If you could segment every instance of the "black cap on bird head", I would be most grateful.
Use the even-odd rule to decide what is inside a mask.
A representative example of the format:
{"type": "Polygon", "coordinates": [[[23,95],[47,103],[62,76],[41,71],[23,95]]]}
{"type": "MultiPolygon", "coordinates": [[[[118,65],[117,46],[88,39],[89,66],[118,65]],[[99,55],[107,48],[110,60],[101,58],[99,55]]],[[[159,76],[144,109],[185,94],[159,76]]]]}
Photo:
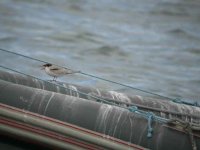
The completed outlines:
{"type": "Polygon", "coordinates": [[[43,67],[49,67],[53,65],[49,63],[48,63],[46,64],[44,64],[43,67]]]}

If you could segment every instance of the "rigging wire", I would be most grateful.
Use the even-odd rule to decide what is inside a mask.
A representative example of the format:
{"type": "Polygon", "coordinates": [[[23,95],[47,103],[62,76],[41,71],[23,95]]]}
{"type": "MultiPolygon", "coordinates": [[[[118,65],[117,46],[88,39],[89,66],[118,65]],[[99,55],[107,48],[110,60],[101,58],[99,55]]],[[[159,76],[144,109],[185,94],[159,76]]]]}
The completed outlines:
{"type": "Polygon", "coordinates": [[[137,110],[141,109],[145,110],[149,110],[160,113],[161,112],[167,113],[175,115],[190,117],[199,118],[199,116],[193,115],[182,113],[177,112],[173,111],[165,110],[157,108],[150,107],[139,104],[125,102],[104,97],[101,96],[88,94],[80,91],[78,91],[69,87],[67,87],[63,85],[51,82],[47,80],[47,81],[25,73],[3,66],[0,65],[1,68],[24,75],[38,80],[44,82],[50,83],[50,84],[58,86],[68,90],[70,90],[86,96],[89,97],[96,99],[96,101],[98,101],[102,102],[106,104],[112,105],[126,109],[129,108],[129,110],[134,108],[135,106],[137,109],[137,110]],[[121,106],[124,105],[126,106],[121,106]]]}
{"type": "MultiPolygon", "coordinates": [[[[94,75],[81,71],[77,73],[94,78],[107,82],[114,84],[115,84],[128,88],[139,91],[145,93],[153,95],[159,97],[170,100],[174,101],[178,101],[177,100],[176,98],[173,98],[166,96],[155,93],[149,91],[134,87],[129,85],[114,81],[110,80],[100,77],[94,75]]],[[[48,63],[50,62],[45,61],[35,58],[28,56],[18,53],[14,52],[4,49],[0,48],[0,50],[5,52],[20,56],[25,58],[33,60],[44,63],[48,63]]],[[[58,64],[53,64],[52,62],[52,64],[57,66],[60,67],[71,70],[73,70],[66,67],[57,65],[58,64]]]]}

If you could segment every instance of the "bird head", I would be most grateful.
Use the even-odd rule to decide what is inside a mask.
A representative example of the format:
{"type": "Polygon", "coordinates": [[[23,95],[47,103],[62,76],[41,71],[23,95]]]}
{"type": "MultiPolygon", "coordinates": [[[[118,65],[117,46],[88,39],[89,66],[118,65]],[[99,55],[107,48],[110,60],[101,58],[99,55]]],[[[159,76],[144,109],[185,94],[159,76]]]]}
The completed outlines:
{"type": "Polygon", "coordinates": [[[49,67],[53,65],[49,63],[48,63],[46,64],[45,64],[41,66],[42,68],[41,67],[42,70],[46,68],[47,67],[49,67]]]}

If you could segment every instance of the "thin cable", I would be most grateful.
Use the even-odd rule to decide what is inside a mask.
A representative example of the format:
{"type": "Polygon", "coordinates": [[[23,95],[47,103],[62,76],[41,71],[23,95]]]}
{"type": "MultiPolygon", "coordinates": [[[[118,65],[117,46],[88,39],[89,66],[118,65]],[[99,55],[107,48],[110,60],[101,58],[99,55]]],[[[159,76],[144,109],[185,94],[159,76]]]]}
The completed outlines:
{"type": "Polygon", "coordinates": [[[23,57],[37,61],[45,63],[49,63],[48,62],[41,60],[31,57],[21,54],[10,51],[0,48],[0,50],[5,52],[9,53],[23,57]]]}
{"type": "Polygon", "coordinates": [[[129,107],[137,107],[141,109],[145,109],[153,111],[160,112],[169,113],[175,115],[180,115],[190,117],[199,118],[199,116],[186,114],[176,112],[165,110],[160,109],[146,106],[139,104],[135,104],[126,102],[118,101],[120,100],[115,100],[103,97],[99,97],[98,95],[89,95],[89,94],[78,91],[75,90],[64,86],[59,84],[54,83],[44,80],[41,79],[31,75],[26,74],[16,70],[3,66],[0,65],[0,67],[17,73],[34,78],[41,81],[50,83],[50,84],[59,86],[63,88],[69,90],[73,90],[71,91],[76,92],[78,93],[86,96],[89,97],[89,96],[96,99],[97,101],[99,100],[104,102],[104,103],[112,105],[126,109],[129,107]],[[120,106],[122,105],[126,105],[126,107],[120,106]]]}
{"type": "Polygon", "coordinates": [[[140,91],[146,93],[156,96],[157,96],[167,99],[171,100],[175,100],[175,99],[165,96],[158,94],[148,91],[141,89],[131,86],[125,84],[110,80],[99,77],[86,73],[85,73],[81,71],[80,73],[84,75],[99,79],[104,81],[119,85],[132,89],[140,91]]]}
{"type": "MultiPolygon", "coordinates": [[[[148,91],[141,89],[131,86],[125,84],[110,80],[106,79],[90,74],[89,74],[81,71],[77,72],[83,75],[89,76],[100,80],[108,82],[119,85],[125,87],[135,90],[150,94],[155,96],[162,97],[162,98],[174,101],[178,100],[175,98],[173,98],[166,96],[158,94],[148,91]]],[[[0,50],[5,52],[10,53],[21,56],[22,57],[23,57],[37,61],[44,63],[49,63],[49,62],[38,59],[31,57],[21,54],[7,50],[0,48],[0,50]]],[[[58,66],[61,67],[66,69],[70,69],[62,66],[58,66]]],[[[52,64],[57,66],[59,65],[54,64],[52,64]]],[[[70,70],[72,70],[71,68],[70,70]]]]}

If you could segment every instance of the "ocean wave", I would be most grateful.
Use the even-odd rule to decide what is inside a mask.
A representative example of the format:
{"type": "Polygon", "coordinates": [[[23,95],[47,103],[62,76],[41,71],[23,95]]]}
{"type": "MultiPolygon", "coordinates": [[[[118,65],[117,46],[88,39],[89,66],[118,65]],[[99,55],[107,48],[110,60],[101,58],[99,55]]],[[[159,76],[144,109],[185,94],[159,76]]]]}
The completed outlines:
{"type": "Polygon", "coordinates": [[[114,55],[123,56],[128,56],[127,52],[126,52],[121,49],[119,48],[121,47],[115,46],[104,45],[104,46],[99,47],[93,50],[93,52],[99,55],[110,56],[114,55]]]}
{"type": "Polygon", "coordinates": [[[188,31],[190,30],[186,31],[188,30],[181,28],[173,28],[175,29],[168,30],[167,33],[172,35],[176,37],[187,38],[191,40],[192,40],[192,39],[196,41],[200,39],[200,37],[196,36],[194,33],[194,31],[188,31]]]}

